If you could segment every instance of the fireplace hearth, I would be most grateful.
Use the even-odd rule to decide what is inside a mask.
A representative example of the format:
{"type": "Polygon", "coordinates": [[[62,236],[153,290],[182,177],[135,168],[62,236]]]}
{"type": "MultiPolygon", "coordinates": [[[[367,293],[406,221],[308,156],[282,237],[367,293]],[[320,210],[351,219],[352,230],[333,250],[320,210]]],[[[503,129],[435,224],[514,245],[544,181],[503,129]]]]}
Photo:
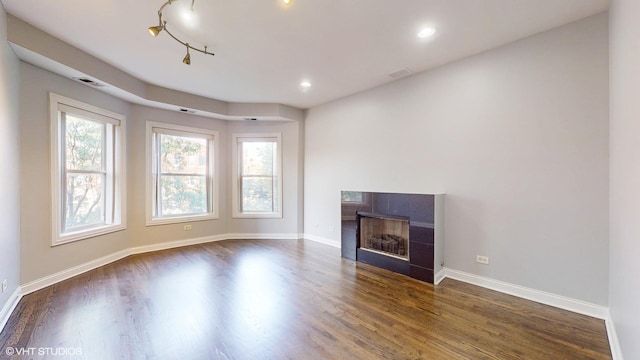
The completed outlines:
{"type": "Polygon", "coordinates": [[[444,195],[383,193],[344,191],[342,195],[342,257],[380,267],[431,283],[435,283],[435,274],[442,269],[444,261],[443,232],[444,195]]]}

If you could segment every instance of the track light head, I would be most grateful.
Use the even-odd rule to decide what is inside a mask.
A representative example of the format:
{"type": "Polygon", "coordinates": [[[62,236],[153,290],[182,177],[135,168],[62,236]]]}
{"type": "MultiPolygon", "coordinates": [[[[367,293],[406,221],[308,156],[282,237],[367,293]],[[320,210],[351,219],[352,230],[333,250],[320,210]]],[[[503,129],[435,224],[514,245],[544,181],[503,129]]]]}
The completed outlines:
{"type": "Polygon", "coordinates": [[[148,30],[152,36],[156,37],[164,28],[164,26],[163,25],[159,25],[157,26],[152,26],[148,28],[148,30]]]}
{"type": "Polygon", "coordinates": [[[183,59],[183,63],[187,65],[189,65],[191,64],[190,57],[189,49],[189,45],[187,43],[187,53],[183,59]]]}
{"type": "MultiPolygon", "coordinates": [[[[183,63],[187,65],[191,65],[190,56],[190,49],[204,54],[212,56],[216,54],[209,52],[207,46],[204,46],[204,51],[203,49],[191,46],[187,43],[181,40],[173,34],[171,32],[167,26],[167,21],[163,19],[163,10],[177,0],[168,0],[159,8],[158,13],[159,25],[149,27],[148,30],[152,36],[157,37],[159,33],[163,31],[167,33],[170,37],[187,48],[187,54],[183,59],[183,63]]],[[[192,0],[191,9],[193,11],[195,0],[192,0]]]]}

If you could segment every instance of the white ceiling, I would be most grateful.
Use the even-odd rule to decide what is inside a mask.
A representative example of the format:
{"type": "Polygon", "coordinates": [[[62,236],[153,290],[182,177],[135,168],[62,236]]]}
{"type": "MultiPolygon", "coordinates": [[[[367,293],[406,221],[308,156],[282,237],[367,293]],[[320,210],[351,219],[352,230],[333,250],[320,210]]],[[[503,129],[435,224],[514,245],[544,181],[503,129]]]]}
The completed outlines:
{"type": "Polygon", "coordinates": [[[281,0],[196,0],[194,10],[199,21],[195,27],[188,27],[179,17],[181,6],[191,6],[190,0],[177,0],[163,11],[170,30],[181,39],[197,47],[206,44],[216,55],[212,57],[192,52],[190,67],[181,63],[186,49],[163,32],[156,39],[150,36],[146,27],[158,24],[157,12],[164,0],[92,0],[1,0],[7,12],[100,59],[148,83],[210,98],[231,102],[279,103],[305,109],[391,81],[390,73],[406,68],[419,72],[607,10],[611,0],[297,0],[289,7],[282,6],[281,0]],[[426,41],[415,35],[423,25],[437,28],[437,34],[426,41]],[[299,85],[302,80],[309,80],[314,84],[307,92],[301,91],[299,85]]]}

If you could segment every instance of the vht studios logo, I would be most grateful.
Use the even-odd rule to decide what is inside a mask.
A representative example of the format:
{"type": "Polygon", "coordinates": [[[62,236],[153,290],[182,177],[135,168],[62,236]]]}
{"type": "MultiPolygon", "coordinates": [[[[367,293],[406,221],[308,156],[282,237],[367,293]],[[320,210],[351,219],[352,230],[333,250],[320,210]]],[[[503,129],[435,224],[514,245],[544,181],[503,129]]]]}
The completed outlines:
{"type": "Polygon", "coordinates": [[[5,348],[5,354],[9,356],[15,356],[13,355],[24,356],[82,356],[82,348],[64,348],[60,347],[56,348],[48,347],[32,347],[24,348],[10,347],[5,348]]]}

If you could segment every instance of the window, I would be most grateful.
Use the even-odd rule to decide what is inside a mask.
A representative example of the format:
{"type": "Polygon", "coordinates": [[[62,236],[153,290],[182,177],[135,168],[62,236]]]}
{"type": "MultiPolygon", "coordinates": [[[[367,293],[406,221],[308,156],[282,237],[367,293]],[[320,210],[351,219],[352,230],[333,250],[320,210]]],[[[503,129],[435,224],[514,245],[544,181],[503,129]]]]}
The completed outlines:
{"type": "Polygon", "coordinates": [[[346,191],[342,191],[341,194],[341,199],[342,203],[362,204],[365,202],[364,199],[364,193],[362,192],[346,191]]]}
{"type": "Polygon", "coordinates": [[[217,132],[212,130],[194,128],[162,123],[147,122],[148,156],[147,155],[148,193],[147,225],[166,224],[171,223],[213,219],[217,218],[217,183],[214,168],[214,161],[217,132]]]}
{"type": "Polygon", "coordinates": [[[125,229],[124,205],[125,185],[124,161],[125,145],[123,141],[125,129],[125,117],[81,102],[50,93],[51,130],[51,157],[52,169],[51,173],[52,195],[52,245],[58,245],[125,229]]]}
{"type": "Polygon", "coordinates": [[[233,134],[233,172],[234,176],[233,183],[233,217],[257,218],[261,217],[282,218],[282,206],[281,155],[280,134],[233,134]]]}

